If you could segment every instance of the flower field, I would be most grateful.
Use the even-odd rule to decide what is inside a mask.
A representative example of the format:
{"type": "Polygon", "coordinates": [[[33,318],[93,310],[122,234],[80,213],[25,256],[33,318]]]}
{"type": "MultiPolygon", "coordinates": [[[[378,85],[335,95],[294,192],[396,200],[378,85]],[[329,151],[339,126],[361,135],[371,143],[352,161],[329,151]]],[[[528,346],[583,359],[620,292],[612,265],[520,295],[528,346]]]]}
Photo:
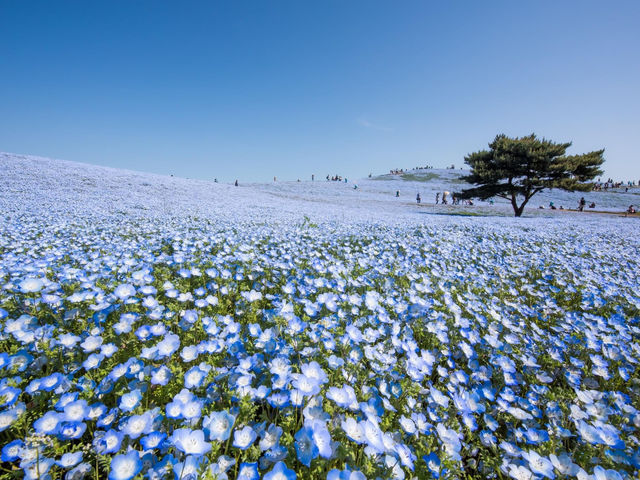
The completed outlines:
{"type": "Polygon", "coordinates": [[[640,317],[638,239],[631,234],[635,224],[554,222],[539,230],[530,224],[478,219],[433,225],[407,225],[283,222],[279,225],[252,222],[219,223],[209,220],[93,220],[43,223],[23,217],[0,228],[0,433],[2,478],[164,478],[315,479],[436,478],[627,478],[639,471],[640,387],[640,317]]]}

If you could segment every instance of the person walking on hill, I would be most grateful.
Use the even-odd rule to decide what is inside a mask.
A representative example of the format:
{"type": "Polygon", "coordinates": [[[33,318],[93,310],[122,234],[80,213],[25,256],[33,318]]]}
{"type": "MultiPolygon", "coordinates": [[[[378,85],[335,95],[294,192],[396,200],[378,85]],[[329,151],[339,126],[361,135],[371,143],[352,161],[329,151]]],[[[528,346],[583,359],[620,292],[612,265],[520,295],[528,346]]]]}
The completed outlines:
{"type": "Polygon", "coordinates": [[[420,204],[421,202],[421,198],[419,192],[416,197],[417,204],[420,204]]]}
{"type": "Polygon", "coordinates": [[[581,197],[580,201],[579,202],[579,211],[581,212],[583,211],[586,204],[586,201],[584,197],[581,197]]]}
{"type": "Polygon", "coordinates": [[[435,200],[435,204],[437,205],[439,204],[440,194],[438,191],[436,194],[435,200]]]}
{"type": "Polygon", "coordinates": [[[238,181],[236,178],[235,182],[235,186],[238,187],[238,181]]]}

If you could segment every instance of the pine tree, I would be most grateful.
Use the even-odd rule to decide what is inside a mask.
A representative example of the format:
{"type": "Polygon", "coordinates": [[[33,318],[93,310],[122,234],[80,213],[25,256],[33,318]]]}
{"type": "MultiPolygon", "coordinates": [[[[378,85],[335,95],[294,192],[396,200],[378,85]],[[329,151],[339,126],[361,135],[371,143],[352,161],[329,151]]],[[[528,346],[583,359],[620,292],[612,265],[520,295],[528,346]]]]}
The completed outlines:
{"type": "Polygon", "coordinates": [[[459,198],[479,198],[483,200],[493,197],[500,197],[510,201],[516,217],[521,216],[524,208],[532,196],[548,188],[556,188],[571,191],[589,191],[593,188],[592,180],[603,173],[599,167],[604,163],[603,149],[580,155],[564,155],[572,143],[557,143],[544,139],[538,139],[535,134],[518,138],[512,138],[500,133],[489,146],[490,149],[471,153],[465,157],[465,163],[471,167],[471,173],[461,179],[477,186],[464,190],[458,194],[459,198]]]}

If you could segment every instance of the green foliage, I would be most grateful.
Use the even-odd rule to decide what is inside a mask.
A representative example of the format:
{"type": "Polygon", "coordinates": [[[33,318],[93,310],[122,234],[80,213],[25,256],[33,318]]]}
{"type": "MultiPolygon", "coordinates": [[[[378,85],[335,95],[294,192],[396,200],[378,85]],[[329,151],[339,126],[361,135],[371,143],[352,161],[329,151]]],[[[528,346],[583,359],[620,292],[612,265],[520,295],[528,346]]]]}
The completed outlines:
{"type": "Polygon", "coordinates": [[[510,200],[516,216],[521,216],[523,209],[533,195],[546,189],[555,188],[571,191],[589,191],[592,187],[591,181],[603,172],[599,167],[604,163],[603,150],[595,151],[580,155],[565,155],[567,149],[572,143],[555,143],[549,140],[537,138],[535,134],[523,137],[510,138],[501,133],[489,145],[489,149],[471,153],[465,157],[465,163],[471,167],[471,174],[462,179],[477,186],[456,194],[462,198],[474,198],[487,199],[495,196],[510,200]],[[524,199],[518,204],[520,197],[524,199]]]}

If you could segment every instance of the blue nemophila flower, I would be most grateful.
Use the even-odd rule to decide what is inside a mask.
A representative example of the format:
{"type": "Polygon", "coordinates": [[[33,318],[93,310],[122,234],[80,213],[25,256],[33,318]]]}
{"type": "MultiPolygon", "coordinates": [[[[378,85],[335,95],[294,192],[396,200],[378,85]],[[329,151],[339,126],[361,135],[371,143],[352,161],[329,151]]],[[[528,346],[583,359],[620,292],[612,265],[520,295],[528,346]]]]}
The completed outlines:
{"type": "Polygon", "coordinates": [[[70,333],[64,333],[59,336],[58,339],[59,344],[63,345],[66,349],[71,349],[75,347],[75,345],[82,339],[78,336],[74,335],[70,333]]]}
{"type": "Polygon", "coordinates": [[[260,480],[260,475],[258,469],[258,463],[256,462],[250,463],[244,462],[241,463],[238,471],[237,480],[260,480]]]}
{"type": "Polygon", "coordinates": [[[180,480],[189,480],[198,478],[197,476],[200,471],[202,466],[205,461],[204,457],[199,455],[188,455],[183,462],[175,463],[173,466],[174,478],[180,480]]]}
{"type": "Polygon", "coordinates": [[[550,460],[545,457],[541,456],[535,451],[530,450],[527,452],[522,452],[522,456],[528,463],[529,467],[532,472],[546,477],[552,479],[556,477],[553,471],[553,465],[550,460]]]}
{"type": "Polygon", "coordinates": [[[133,415],[128,418],[121,427],[121,432],[133,439],[136,439],[142,435],[148,434],[153,430],[154,415],[151,411],[147,411],[139,415],[133,415]]]}
{"type": "Polygon", "coordinates": [[[200,352],[198,350],[197,346],[193,345],[189,346],[187,346],[182,349],[181,354],[180,354],[183,361],[188,363],[195,360],[198,356],[200,352]]]}
{"type": "Polygon", "coordinates": [[[118,414],[118,409],[114,408],[102,414],[98,420],[97,419],[96,426],[99,428],[108,428],[113,424],[116,419],[118,414]]]}
{"type": "Polygon", "coordinates": [[[4,407],[12,405],[16,402],[21,392],[21,390],[17,388],[10,386],[7,385],[0,387],[0,406],[4,407]]]}
{"type": "Polygon", "coordinates": [[[86,400],[76,400],[65,404],[63,411],[63,420],[69,422],[79,422],[85,420],[88,416],[90,409],[86,400]]]}
{"type": "Polygon", "coordinates": [[[544,430],[540,430],[533,428],[529,428],[523,433],[527,440],[527,443],[533,444],[537,444],[543,442],[549,441],[549,437],[548,433],[544,430]]]}
{"type": "Polygon", "coordinates": [[[558,457],[554,454],[550,454],[549,458],[555,469],[563,475],[571,477],[578,475],[579,467],[572,460],[570,456],[565,453],[561,453],[558,457]]]}
{"type": "MultiPolygon", "coordinates": [[[[55,390],[65,379],[63,375],[57,372],[37,380],[37,384],[35,390],[41,390],[47,392],[55,390]]],[[[36,382],[36,380],[33,381],[36,382]]]]}
{"type": "Polygon", "coordinates": [[[211,444],[206,441],[202,430],[191,430],[187,428],[175,429],[170,438],[171,443],[179,450],[188,455],[203,455],[207,453],[211,450],[211,444]]]}
{"type": "Polygon", "coordinates": [[[202,401],[198,399],[195,399],[190,401],[186,402],[182,405],[181,412],[182,417],[187,420],[195,420],[200,418],[203,405],[202,401]]]}
{"type": "Polygon", "coordinates": [[[85,478],[92,469],[91,465],[85,462],[83,462],[67,472],[65,479],[73,480],[80,478],[85,478]]]}
{"type": "Polygon", "coordinates": [[[204,370],[199,365],[193,367],[187,371],[184,375],[184,386],[189,389],[193,388],[197,388],[201,386],[204,380],[208,374],[208,370],[204,370]]]}
{"type": "Polygon", "coordinates": [[[156,345],[157,349],[157,354],[159,358],[165,358],[170,356],[178,350],[180,345],[180,338],[177,334],[169,333],[156,345]]]}
{"type": "Polygon", "coordinates": [[[61,424],[58,433],[58,437],[64,440],[69,440],[81,438],[87,428],[87,424],[83,422],[74,421],[72,422],[65,422],[61,424]]]}
{"type": "Polygon", "coordinates": [[[20,439],[17,439],[10,442],[3,447],[0,459],[4,462],[12,462],[18,459],[21,451],[24,446],[24,442],[20,439]]]}
{"type": "Polygon", "coordinates": [[[9,363],[11,368],[15,369],[19,372],[24,372],[30,365],[33,360],[33,356],[23,349],[14,354],[10,358],[9,363]]]}
{"type": "Polygon", "coordinates": [[[142,470],[142,463],[138,450],[132,450],[124,454],[119,454],[112,458],[110,466],[109,480],[129,480],[136,476],[142,470]]]}
{"type": "Polygon", "coordinates": [[[62,468],[67,469],[74,467],[82,461],[83,455],[82,451],[78,451],[73,453],[67,453],[63,454],[59,461],[55,462],[62,468]]]}
{"type": "Polygon", "coordinates": [[[134,286],[130,284],[122,284],[115,288],[113,293],[115,297],[122,301],[123,301],[136,294],[136,290],[134,286]]]}
{"type": "Polygon", "coordinates": [[[318,379],[313,377],[309,377],[303,374],[292,374],[293,379],[292,383],[293,387],[297,389],[302,395],[307,397],[315,395],[319,393],[321,384],[318,379]]]}
{"type": "Polygon", "coordinates": [[[125,394],[120,397],[119,407],[122,411],[127,412],[131,412],[139,405],[142,398],[142,393],[138,388],[132,391],[125,394]]]}
{"type": "Polygon", "coordinates": [[[440,438],[443,443],[445,450],[448,456],[453,460],[461,460],[460,453],[461,447],[460,438],[461,436],[454,430],[448,428],[441,423],[439,423],[436,428],[438,434],[440,438]]]}
{"type": "Polygon", "coordinates": [[[286,408],[290,403],[290,394],[283,392],[274,393],[267,397],[268,402],[272,407],[280,409],[286,408]]]}
{"type": "Polygon", "coordinates": [[[163,386],[167,385],[170,380],[172,376],[170,369],[167,366],[163,365],[152,371],[151,376],[151,385],[158,385],[163,386]]]}
{"type": "Polygon", "coordinates": [[[19,288],[22,293],[35,293],[40,291],[44,287],[44,283],[42,279],[31,277],[23,280],[19,283],[19,288]]]}
{"type": "Polygon", "coordinates": [[[325,421],[315,420],[305,420],[305,426],[311,427],[313,441],[318,450],[319,455],[324,458],[330,458],[333,452],[331,444],[331,437],[325,421]]]}
{"type": "Polygon", "coordinates": [[[422,457],[425,462],[429,471],[434,478],[439,478],[441,471],[441,462],[439,456],[434,452],[432,452],[422,457]]]}
{"type": "Polygon", "coordinates": [[[145,450],[151,450],[161,448],[163,444],[167,437],[166,433],[154,431],[148,434],[140,439],[141,444],[145,450]]]}
{"type": "Polygon", "coordinates": [[[141,341],[145,341],[146,340],[152,336],[151,331],[151,329],[149,325],[143,325],[136,329],[135,334],[137,338],[141,341]]]}
{"type": "Polygon", "coordinates": [[[272,448],[277,445],[283,432],[282,428],[271,423],[265,431],[261,434],[262,438],[259,443],[259,446],[262,451],[268,450],[272,448]]]}
{"type": "Polygon", "coordinates": [[[341,388],[334,387],[330,387],[327,392],[326,397],[335,402],[339,406],[343,408],[348,408],[356,411],[359,407],[355,393],[354,389],[350,385],[346,385],[341,388]]]}
{"type": "Polygon", "coordinates": [[[60,425],[63,420],[63,416],[55,411],[48,411],[40,418],[34,422],[34,428],[38,434],[47,435],[54,435],[58,433],[60,425]]]}
{"type": "Polygon", "coordinates": [[[612,469],[605,469],[600,466],[595,466],[593,476],[597,480],[623,480],[623,476],[617,471],[612,469]]]}
{"type": "Polygon", "coordinates": [[[313,436],[313,431],[310,426],[304,425],[295,435],[295,448],[298,459],[303,465],[310,466],[311,461],[319,455],[318,447],[314,441],[313,436]]]}
{"type": "Polygon", "coordinates": [[[614,449],[625,449],[625,443],[620,437],[620,431],[610,424],[606,424],[600,421],[595,422],[595,427],[597,430],[597,436],[601,439],[602,443],[614,449]]]}
{"type": "Polygon", "coordinates": [[[109,430],[100,434],[102,435],[98,436],[99,431],[96,433],[96,437],[94,441],[94,445],[97,451],[103,455],[118,452],[125,434],[114,430],[109,430]]]}
{"type": "Polygon", "coordinates": [[[88,353],[100,348],[103,342],[103,338],[100,336],[92,335],[85,338],[86,339],[80,344],[84,351],[88,353]]]}
{"type": "Polygon", "coordinates": [[[126,363],[127,369],[125,376],[128,378],[133,378],[138,377],[140,373],[142,373],[144,367],[144,363],[139,359],[134,357],[129,359],[126,363]]]}
{"type": "Polygon", "coordinates": [[[296,480],[297,476],[294,470],[287,468],[285,462],[279,461],[274,465],[273,469],[263,476],[264,480],[296,480]]]}
{"type": "Polygon", "coordinates": [[[4,352],[0,352],[0,369],[3,369],[10,365],[10,357],[8,353],[4,352]]]}
{"type": "Polygon", "coordinates": [[[410,448],[406,445],[397,443],[394,447],[393,450],[398,457],[401,463],[404,467],[408,468],[412,471],[414,471],[414,463],[417,458],[410,448]]]}
{"type": "Polygon", "coordinates": [[[241,429],[235,431],[234,433],[233,446],[242,450],[246,449],[253,444],[257,437],[257,435],[253,428],[249,426],[246,426],[241,429]]]}
{"type": "Polygon", "coordinates": [[[348,438],[357,443],[360,444],[364,443],[366,439],[365,436],[362,424],[356,420],[348,416],[346,419],[342,421],[341,426],[348,438]]]}
{"type": "Polygon", "coordinates": [[[53,459],[45,457],[42,457],[37,461],[22,466],[25,480],[39,480],[48,476],[47,474],[50,469],[55,463],[53,459]]]}
{"type": "Polygon", "coordinates": [[[534,477],[533,473],[524,465],[508,464],[509,471],[508,472],[509,476],[516,480],[532,480],[534,477]]]}

